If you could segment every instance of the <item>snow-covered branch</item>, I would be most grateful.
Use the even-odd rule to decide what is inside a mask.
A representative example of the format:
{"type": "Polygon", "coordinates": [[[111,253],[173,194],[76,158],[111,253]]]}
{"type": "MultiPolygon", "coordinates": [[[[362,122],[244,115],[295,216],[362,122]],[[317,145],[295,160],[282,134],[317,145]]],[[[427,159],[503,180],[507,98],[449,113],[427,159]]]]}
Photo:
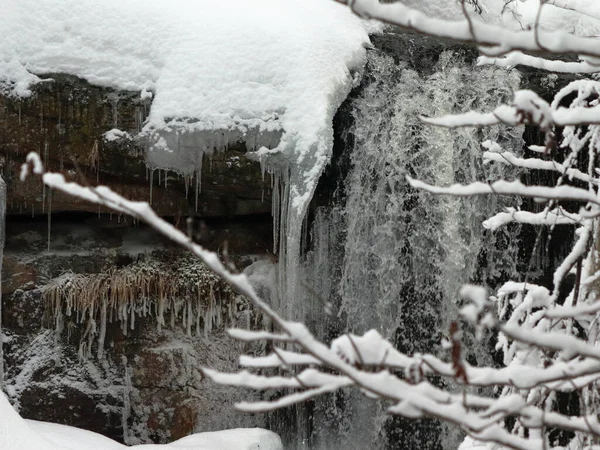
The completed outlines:
{"type": "Polygon", "coordinates": [[[584,61],[572,62],[557,60],[552,60],[525,54],[521,52],[511,52],[504,56],[500,57],[495,57],[481,56],[478,60],[478,65],[494,65],[498,67],[503,67],[508,68],[520,65],[526,66],[551,72],[561,73],[582,74],[588,74],[600,72],[600,66],[584,61]]]}
{"type": "MultiPolygon", "coordinates": [[[[441,375],[457,379],[456,362],[444,362],[433,355],[407,356],[398,351],[373,330],[363,336],[343,335],[328,346],[318,341],[303,324],[286,321],[258,297],[244,275],[234,274],[228,271],[215,254],[204,249],[154,213],[146,202],[130,202],[104,186],[86,187],[67,181],[60,174],[44,173],[43,180],[50,187],[123,213],[127,213],[145,222],[159,232],[195,254],[270,317],[284,334],[231,330],[230,335],[245,340],[267,340],[292,343],[300,349],[300,353],[277,348],[269,357],[241,358],[241,364],[252,368],[307,366],[324,367],[327,371],[308,368],[288,377],[259,375],[245,371],[235,374],[223,374],[204,368],[205,375],[220,383],[259,389],[295,389],[300,391],[285,395],[278,400],[238,404],[239,408],[248,411],[265,411],[283,407],[343,388],[354,386],[375,397],[393,401],[389,412],[410,417],[434,417],[459,425],[475,438],[518,449],[542,448],[542,442],[515,436],[500,425],[500,419],[516,414],[526,418],[534,426],[550,425],[571,430],[584,430],[582,422],[559,414],[545,415],[537,407],[518,403],[507,404],[506,398],[496,400],[468,393],[461,395],[450,394],[425,380],[428,375],[441,375]],[[398,370],[406,374],[401,377],[397,376],[398,370]]],[[[545,386],[549,389],[560,389],[566,373],[573,380],[596,374],[600,369],[598,361],[599,353],[588,346],[571,340],[566,345],[589,358],[566,362],[544,369],[513,366],[505,369],[478,368],[463,364],[467,384],[475,386],[518,386],[523,389],[535,386],[545,386]]],[[[509,327],[502,330],[524,341],[538,343],[531,335],[523,336],[509,327]]],[[[549,343],[558,346],[557,339],[551,338],[549,343]]]]}
{"type": "Polygon", "coordinates": [[[446,187],[441,187],[428,184],[407,176],[408,183],[414,188],[440,195],[448,195],[460,197],[467,197],[477,195],[485,195],[489,194],[528,197],[545,200],[562,200],[586,202],[600,206],[600,199],[595,193],[579,188],[571,186],[558,186],[554,187],[538,186],[528,186],[519,181],[513,181],[511,182],[502,180],[491,183],[476,182],[466,185],[460,184],[456,184],[446,187]]]}
{"type": "Polygon", "coordinates": [[[500,56],[516,50],[530,53],[583,55],[595,58],[593,62],[597,62],[600,57],[600,51],[595,40],[576,36],[565,31],[556,31],[552,32],[536,29],[516,31],[497,25],[483,22],[479,20],[469,18],[457,21],[446,20],[428,16],[424,13],[401,2],[387,3],[381,3],[377,0],[336,0],[347,5],[358,15],[365,18],[376,19],[421,34],[464,43],[470,43],[478,45],[481,52],[489,56],[500,56]]]}

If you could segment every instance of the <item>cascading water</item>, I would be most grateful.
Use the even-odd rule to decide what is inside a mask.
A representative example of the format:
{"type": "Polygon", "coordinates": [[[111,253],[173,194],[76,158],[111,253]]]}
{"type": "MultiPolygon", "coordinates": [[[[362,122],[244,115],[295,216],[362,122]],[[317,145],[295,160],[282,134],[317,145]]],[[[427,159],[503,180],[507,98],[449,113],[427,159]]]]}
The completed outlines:
{"type": "MultiPolygon", "coordinates": [[[[353,148],[349,149],[351,168],[343,183],[344,199],[340,204],[317,209],[312,228],[312,250],[307,254],[303,277],[304,292],[294,300],[305,305],[306,321],[319,336],[327,340],[335,333],[348,331],[361,334],[373,327],[406,352],[441,352],[440,342],[451,320],[457,318],[457,292],[463,283],[482,282],[492,284],[516,272],[516,228],[510,228],[492,233],[484,231],[482,220],[515,200],[504,200],[494,196],[463,199],[433,196],[410,188],[406,176],[441,185],[514,176],[507,167],[482,166],[482,141],[491,140],[512,149],[522,148],[522,130],[508,130],[504,128],[451,130],[429,127],[419,120],[419,116],[437,116],[469,110],[491,110],[500,102],[509,100],[519,83],[519,73],[487,68],[475,68],[467,62],[464,52],[447,50],[440,53],[438,61],[430,74],[378,52],[371,52],[368,64],[368,81],[360,96],[353,101],[353,148]]],[[[310,443],[299,447],[323,450],[422,449],[457,448],[458,433],[426,421],[417,423],[386,419],[384,407],[356,393],[339,393],[307,406],[297,421],[298,429],[309,431],[297,441],[310,443]]],[[[487,347],[469,341],[470,359],[490,360],[487,347]]]]}

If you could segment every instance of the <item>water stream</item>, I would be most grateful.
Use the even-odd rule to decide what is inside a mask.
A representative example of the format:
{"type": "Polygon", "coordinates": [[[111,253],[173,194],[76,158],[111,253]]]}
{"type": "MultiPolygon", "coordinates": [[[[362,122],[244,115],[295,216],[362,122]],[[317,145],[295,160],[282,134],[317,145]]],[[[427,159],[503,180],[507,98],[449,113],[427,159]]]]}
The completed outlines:
{"type": "MultiPolygon", "coordinates": [[[[363,333],[373,327],[406,352],[431,352],[442,354],[440,342],[451,320],[457,317],[457,291],[466,282],[484,282],[492,285],[516,272],[516,228],[510,228],[491,233],[480,225],[485,218],[515,201],[492,196],[466,199],[433,196],[409,188],[406,175],[439,185],[514,176],[505,167],[483,166],[481,161],[482,141],[489,139],[511,148],[522,148],[522,131],[494,128],[483,131],[472,129],[449,130],[429,127],[419,120],[418,115],[435,116],[469,110],[488,110],[509,99],[519,83],[519,74],[490,68],[474,68],[463,52],[447,50],[440,53],[432,71],[426,72],[378,51],[370,52],[367,80],[362,91],[352,104],[353,126],[351,130],[353,144],[345,156],[350,158],[350,169],[341,183],[342,200],[316,209],[311,229],[310,248],[303,267],[303,288],[293,301],[301,305],[305,319],[317,335],[326,340],[339,332],[363,333]]],[[[320,399],[296,411],[296,431],[303,435],[291,447],[324,450],[432,449],[457,447],[460,435],[433,422],[423,421],[415,423],[386,417],[384,406],[353,392],[345,392],[320,399]]],[[[472,342],[470,360],[483,363],[490,360],[488,347],[472,342]]]]}

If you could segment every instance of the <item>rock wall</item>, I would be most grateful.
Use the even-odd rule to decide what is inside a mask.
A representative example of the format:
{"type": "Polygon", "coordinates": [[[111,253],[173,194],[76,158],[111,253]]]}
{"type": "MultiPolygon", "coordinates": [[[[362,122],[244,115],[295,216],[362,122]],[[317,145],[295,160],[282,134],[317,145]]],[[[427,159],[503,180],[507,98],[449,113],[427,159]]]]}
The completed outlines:
{"type": "MultiPolygon", "coordinates": [[[[270,183],[263,181],[259,165],[244,158],[245,150],[243,144],[215,154],[207,163],[202,178],[202,194],[196,211],[194,193],[187,192],[184,179],[171,172],[156,171],[152,178],[144,163],[144,147],[129,136],[119,139],[104,134],[116,128],[133,135],[139,131],[148,112],[149,104],[139,98],[139,93],[118,92],[94,86],[73,77],[57,75],[34,88],[34,94],[28,99],[12,99],[0,96],[0,165],[9,190],[8,214],[40,214],[48,209],[49,196],[35,177],[23,183],[17,182],[21,165],[27,152],[36,151],[50,170],[59,171],[67,177],[84,183],[109,185],[120,194],[135,200],[150,200],[150,179],[153,179],[152,205],[160,215],[177,217],[191,215],[206,217],[227,217],[270,213],[270,183]]],[[[79,211],[98,212],[97,207],[61,194],[54,194],[52,198],[52,211],[79,211]]]]}
{"type": "Polygon", "coordinates": [[[150,107],[135,94],[94,87],[81,80],[60,75],[36,87],[33,97],[19,100],[0,96],[0,168],[8,186],[6,247],[2,279],[5,391],[23,417],[72,425],[90,429],[126,443],[167,442],[194,432],[236,427],[268,426],[266,416],[239,414],[232,409],[235,402],[255,394],[222,388],[205,380],[199,369],[204,366],[235,371],[240,350],[258,353],[265,349],[243,347],[225,336],[224,328],[233,324],[247,326],[248,310],[235,310],[231,318],[204,335],[188,334],[179,321],[158,331],[155,316],[139,317],[134,329],[124,330],[116,319],[106,327],[105,358],[81,357],[79,350],[89,330],[74,312],[57,332],[51,309],[43,297],[44,287],[66,272],[93,274],[124,268],[144,259],[169,256],[174,267],[181,257],[169,242],[128,218],[44,188],[38,177],[30,177],[24,184],[19,181],[20,166],[28,152],[37,151],[48,169],[84,184],[106,184],[129,199],[150,201],[157,212],[183,229],[186,217],[194,218],[194,237],[211,250],[220,250],[226,241],[231,259],[240,269],[272,248],[270,180],[263,180],[258,164],[245,159],[243,144],[216,154],[206,162],[197,210],[193,183],[171,172],[155,171],[153,175],[146,169],[142,144],[130,138],[111,140],[104,134],[115,127],[132,134],[138,131],[150,107]]]}

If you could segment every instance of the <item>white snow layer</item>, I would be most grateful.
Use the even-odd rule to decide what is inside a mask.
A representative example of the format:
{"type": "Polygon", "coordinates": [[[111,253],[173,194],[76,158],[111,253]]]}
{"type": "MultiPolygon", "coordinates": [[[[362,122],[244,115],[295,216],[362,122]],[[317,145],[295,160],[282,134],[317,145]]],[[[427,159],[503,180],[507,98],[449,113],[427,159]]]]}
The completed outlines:
{"type": "MultiPolygon", "coordinates": [[[[542,6],[539,23],[542,29],[549,31],[564,31],[581,36],[598,36],[600,32],[600,3],[594,0],[551,0],[542,6]]],[[[477,0],[481,15],[474,12],[473,1],[466,1],[467,9],[475,20],[482,20],[488,23],[501,24],[510,29],[519,30],[533,27],[536,22],[540,5],[540,0],[524,0],[509,2],[505,0],[477,0]]],[[[429,16],[449,20],[461,20],[464,16],[460,2],[455,0],[402,0],[403,3],[412,8],[416,8],[429,16]]]]}
{"type": "MultiPolygon", "coordinates": [[[[375,31],[377,26],[359,19],[346,7],[330,0],[136,0],[0,0],[0,91],[15,96],[31,96],[30,85],[40,81],[38,75],[60,73],[75,75],[98,85],[141,92],[141,101],[151,102],[150,112],[138,137],[148,148],[146,163],[150,168],[172,170],[190,179],[195,176],[196,196],[199,192],[203,155],[237,142],[244,142],[265,171],[275,174],[273,201],[276,233],[281,230],[283,255],[291,255],[281,267],[290,269],[290,285],[294,285],[294,255],[298,254],[302,220],[324,168],[330,159],[333,145],[333,118],[338,107],[358,80],[351,71],[358,73],[364,64],[369,31],[375,31]]],[[[114,132],[104,136],[109,140],[117,136],[114,132]]]]}
{"type": "Polygon", "coordinates": [[[216,432],[200,433],[186,437],[167,445],[141,445],[130,447],[120,444],[106,437],[96,433],[68,426],[22,419],[12,407],[0,390],[0,442],[2,448],[14,450],[112,450],[133,449],[150,450],[154,449],[175,450],[283,450],[279,436],[272,432],[261,429],[235,429],[216,432]]]}
{"type": "Polygon", "coordinates": [[[172,169],[190,177],[201,168],[201,154],[239,140],[246,141],[250,148],[276,147],[286,166],[298,163],[304,168],[299,175],[309,196],[331,152],[333,115],[353,85],[351,70],[361,67],[365,54],[364,45],[369,42],[365,23],[353,15],[348,8],[329,0],[72,0],[2,0],[0,29],[0,90],[18,96],[29,96],[28,86],[40,79],[35,75],[61,73],[73,74],[97,85],[141,92],[142,99],[153,97],[151,110],[142,132],[155,152],[150,152],[149,166],[172,169]]]}

